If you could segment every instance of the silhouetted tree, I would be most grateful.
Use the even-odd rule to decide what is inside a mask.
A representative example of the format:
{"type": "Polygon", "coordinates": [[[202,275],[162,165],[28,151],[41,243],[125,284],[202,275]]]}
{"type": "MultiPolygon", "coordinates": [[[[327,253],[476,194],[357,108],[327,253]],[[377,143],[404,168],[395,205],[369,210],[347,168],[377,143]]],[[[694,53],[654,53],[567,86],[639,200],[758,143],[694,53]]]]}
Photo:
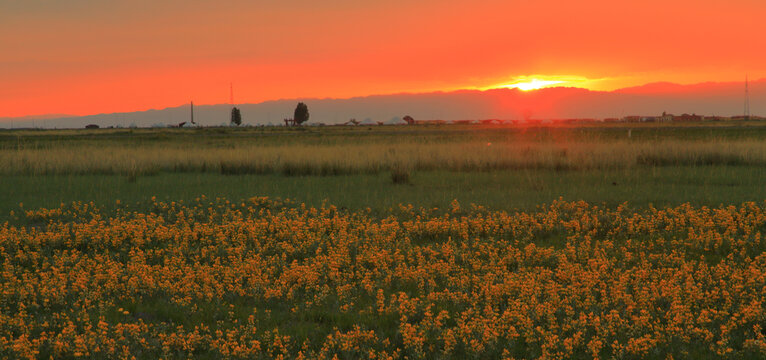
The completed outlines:
{"type": "Polygon", "coordinates": [[[241,125],[242,120],[241,119],[241,114],[240,110],[236,107],[233,107],[231,113],[231,124],[237,126],[241,125]]]}
{"type": "Polygon", "coordinates": [[[309,113],[307,105],[301,102],[299,102],[295,110],[294,115],[294,120],[296,125],[300,125],[309,120],[309,113]]]}
{"type": "Polygon", "coordinates": [[[409,125],[415,124],[414,123],[415,121],[411,116],[407,115],[403,117],[403,120],[409,125]]]}

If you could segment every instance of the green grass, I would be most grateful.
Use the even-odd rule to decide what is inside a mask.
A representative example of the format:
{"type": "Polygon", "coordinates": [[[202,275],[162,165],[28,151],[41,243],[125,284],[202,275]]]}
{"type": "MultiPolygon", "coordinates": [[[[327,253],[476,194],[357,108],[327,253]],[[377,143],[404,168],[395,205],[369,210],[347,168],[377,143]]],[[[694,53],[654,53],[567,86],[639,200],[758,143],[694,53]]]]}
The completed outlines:
{"type": "Polygon", "coordinates": [[[664,167],[617,170],[581,171],[529,170],[484,172],[458,172],[436,171],[411,172],[409,184],[394,184],[389,173],[334,176],[285,176],[277,174],[259,175],[225,175],[210,173],[166,173],[137,177],[134,182],[124,175],[2,176],[2,186],[9,190],[0,194],[0,207],[4,218],[22,202],[25,208],[52,207],[75,201],[92,202],[113,210],[118,199],[125,205],[141,207],[153,196],[166,201],[190,201],[203,195],[209,198],[221,197],[236,201],[256,196],[288,198],[316,207],[326,200],[340,207],[352,209],[369,209],[381,214],[398,204],[412,204],[417,207],[432,207],[447,208],[454,198],[465,206],[473,203],[497,210],[528,210],[560,198],[571,201],[580,200],[612,206],[625,202],[637,208],[672,206],[688,202],[695,205],[718,206],[766,199],[766,189],[761,182],[766,176],[766,168],[741,166],[700,166],[696,167],[664,167]]]}
{"type": "Polygon", "coordinates": [[[141,209],[153,196],[165,201],[190,201],[203,195],[237,201],[255,196],[287,198],[316,207],[324,201],[353,210],[369,208],[380,215],[399,204],[445,208],[455,199],[465,205],[473,203],[497,210],[528,210],[560,198],[613,206],[625,202],[637,208],[672,206],[688,202],[697,205],[714,206],[766,200],[766,190],[759,180],[766,178],[766,124],[757,122],[719,122],[688,124],[591,124],[529,127],[517,126],[383,126],[288,128],[124,129],[30,131],[26,130],[0,131],[0,187],[0,221],[24,202],[24,208],[57,207],[61,202],[86,201],[113,211],[117,202],[141,209]]]}
{"type": "Polygon", "coordinates": [[[631,129],[632,138],[638,140],[664,140],[668,139],[707,140],[723,139],[734,140],[766,138],[766,122],[755,122],[729,121],[725,122],[680,123],[582,123],[576,124],[521,126],[507,125],[434,125],[404,126],[353,126],[305,127],[289,128],[279,127],[210,128],[178,129],[169,128],[149,129],[45,130],[17,130],[0,129],[0,149],[9,149],[25,146],[44,146],[63,143],[72,144],[82,143],[125,144],[175,143],[182,144],[195,140],[195,145],[218,143],[222,140],[229,144],[254,141],[268,145],[290,144],[297,142],[308,144],[327,144],[341,142],[352,143],[389,142],[393,139],[400,142],[410,143],[417,141],[442,142],[458,138],[464,140],[501,140],[520,137],[536,141],[568,139],[615,140],[627,138],[627,130],[631,129]]]}
{"type": "MultiPolygon", "coordinates": [[[[85,131],[0,131],[0,158],[20,167],[16,172],[0,168],[0,223],[7,220],[24,222],[30,229],[44,226],[43,220],[21,220],[25,217],[9,215],[22,209],[56,208],[62,203],[93,202],[111,215],[117,208],[152,213],[153,196],[160,201],[194,203],[198,197],[221,198],[237,203],[256,196],[289,199],[317,208],[326,201],[344,211],[368,213],[375,217],[388,217],[399,204],[411,204],[418,208],[448,210],[455,199],[465,208],[475,203],[491,210],[532,211],[559,198],[613,208],[627,201],[631,210],[640,211],[653,206],[661,208],[685,204],[714,207],[765,201],[766,153],[758,142],[766,140],[764,123],[653,125],[649,124],[627,125],[619,124],[529,128],[455,126],[298,128],[111,130],[85,131]],[[475,161],[473,154],[488,142],[499,155],[512,148],[524,162],[537,156],[543,166],[507,166],[475,161]],[[380,150],[392,147],[403,152],[396,162],[384,157],[381,164],[393,164],[394,173],[387,167],[369,163],[371,155],[357,151],[363,148],[380,150]],[[26,175],[23,168],[44,160],[58,166],[59,159],[72,162],[59,173],[26,175]],[[137,171],[135,160],[151,163],[162,152],[174,154],[162,166],[150,167],[148,172],[137,171]],[[239,156],[240,151],[273,151],[273,164],[239,156]],[[296,149],[317,151],[301,155],[300,162],[284,164],[285,155],[296,149]],[[422,156],[422,162],[402,165],[398,160],[410,156],[422,156]],[[113,162],[99,165],[115,149],[121,153],[113,162]],[[212,167],[199,168],[199,154],[206,155],[212,167]],[[599,166],[557,166],[571,161],[576,165],[603,161],[599,166]],[[92,154],[81,157],[80,149],[104,152],[92,154]],[[655,142],[667,146],[650,154],[655,142]],[[22,153],[29,150],[42,151],[22,158],[22,153]],[[540,151],[525,149],[528,144],[542,147],[540,151]],[[602,155],[613,156],[614,161],[604,161],[602,155]],[[218,154],[230,155],[231,159],[218,159],[218,154]],[[626,138],[627,128],[632,129],[631,139],[626,138]],[[634,160],[626,166],[621,159],[634,160]]],[[[286,334],[318,344],[336,327],[346,331],[356,323],[390,338],[396,338],[398,318],[338,311],[337,299],[331,296],[314,307],[293,314],[289,304],[275,300],[263,301],[245,297],[198,301],[199,309],[192,314],[160,295],[145,298],[123,299],[113,307],[128,309],[130,316],[115,310],[104,314],[109,322],[130,321],[192,325],[242,321],[258,306],[257,322],[262,330],[282,326],[286,334]]],[[[534,245],[560,250],[566,243],[563,227],[535,234],[534,245]]],[[[435,239],[413,232],[412,242],[419,245],[446,241],[451,233],[444,232],[435,239]]],[[[702,255],[712,263],[720,262],[731,249],[710,255],[688,250],[695,260],[702,255]]],[[[661,239],[689,237],[685,228],[661,239]]],[[[362,309],[375,301],[359,296],[357,306],[362,309]]],[[[407,283],[392,286],[391,291],[406,291],[407,283]]],[[[525,344],[507,345],[524,354],[525,344]]]]}

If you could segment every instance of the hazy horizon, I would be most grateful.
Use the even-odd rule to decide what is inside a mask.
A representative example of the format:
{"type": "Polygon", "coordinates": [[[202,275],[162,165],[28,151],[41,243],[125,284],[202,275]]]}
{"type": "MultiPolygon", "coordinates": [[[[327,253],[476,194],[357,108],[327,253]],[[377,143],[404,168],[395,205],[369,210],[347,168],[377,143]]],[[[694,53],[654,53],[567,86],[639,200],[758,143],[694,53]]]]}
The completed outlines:
{"type": "MultiPolygon", "coordinates": [[[[312,116],[309,124],[341,124],[352,118],[368,123],[395,123],[405,115],[410,115],[420,120],[470,120],[501,119],[505,120],[589,118],[600,119],[633,115],[658,115],[665,111],[678,114],[693,113],[708,116],[736,116],[744,113],[744,82],[715,83],[711,82],[683,85],[664,82],[660,82],[610,91],[596,91],[573,87],[549,87],[525,92],[516,88],[476,89],[432,92],[361,96],[346,98],[305,98],[270,100],[257,103],[235,104],[242,110],[244,125],[280,125],[283,118],[291,117],[296,102],[303,101],[307,103],[312,116]]],[[[91,123],[103,126],[128,127],[132,126],[145,127],[174,125],[189,120],[189,102],[161,109],[150,109],[132,112],[121,112],[76,116],[29,116],[21,118],[0,118],[0,127],[78,128],[91,123]]],[[[227,103],[203,104],[195,102],[195,119],[202,125],[215,126],[228,124],[231,105],[227,103]]],[[[749,82],[751,115],[766,114],[766,85],[766,79],[749,82]]]]}

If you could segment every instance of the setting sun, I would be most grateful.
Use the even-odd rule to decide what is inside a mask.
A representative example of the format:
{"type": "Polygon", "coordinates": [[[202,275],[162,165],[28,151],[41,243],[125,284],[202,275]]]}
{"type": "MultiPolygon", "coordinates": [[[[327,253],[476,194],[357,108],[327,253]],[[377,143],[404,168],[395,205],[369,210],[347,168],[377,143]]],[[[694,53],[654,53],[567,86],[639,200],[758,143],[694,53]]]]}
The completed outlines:
{"type": "Polygon", "coordinates": [[[517,88],[523,91],[528,91],[535,90],[555,85],[559,85],[565,83],[565,81],[559,80],[551,80],[529,79],[531,80],[505,85],[501,87],[512,88],[517,88]]]}
{"type": "Polygon", "coordinates": [[[515,88],[524,91],[530,91],[550,87],[562,86],[567,87],[577,87],[590,89],[599,88],[604,85],[603,83],[605,79],[590,79],[582,76],[566,75],[541,75],[537,74],[520,77],[516,77],[504,82],[481,89],[484,90],[494,88],[515,88]]]}
{"type": "MultiPolygon", "coordinates": [[[[746,72],[753,81],[766,77],[766,71],[761,60],[766,52],[766,39],[759,28],[766,1],[738,0],[723,2],[676,1],[618,2],[604,0],[566,1],[470,1],[320,2],[289,0],[273,2],[231,1],[223,2],[170,0],[161,2],[142,0],[136,2],[81,0],[74,5],[56,0],[4,1],[0,13],[0,35],[0,41],[0,117],[40,117],[107,114],[177,107],[192,100],[198,105],[226,104],[232,83],[238,103],[254,104],[280,99],[349,98],[390,94],[511,88],[527,91],[549,87],[574,87],[597,91],[610,91],[659,82],[690,84],[709,82],[741,82],[746,72]],[[538,14],[545,14],[545,26],[541,26],[538,14]],[[747,56],[731,56],[747,48],[747,56]],[[702,24],[716,24],[713,31],[702,24]],[[184,21],[166,21],[178,17],[184,21]]],[[[713,112],[722,113],[739,107],[727,106],[713,112]]]]}

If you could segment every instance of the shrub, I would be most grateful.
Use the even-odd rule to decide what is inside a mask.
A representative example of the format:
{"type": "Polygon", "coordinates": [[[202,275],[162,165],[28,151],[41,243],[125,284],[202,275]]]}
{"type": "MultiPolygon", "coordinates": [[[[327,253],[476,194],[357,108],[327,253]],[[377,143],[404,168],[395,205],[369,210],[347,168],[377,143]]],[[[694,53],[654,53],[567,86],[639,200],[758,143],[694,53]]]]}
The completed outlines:
{"type": "Polygon", "coordinates": [[[400,164],[397,164],[391,167],[391,179],[394,184],[410,184],[410,172],[408,168],[400,164]]]}

